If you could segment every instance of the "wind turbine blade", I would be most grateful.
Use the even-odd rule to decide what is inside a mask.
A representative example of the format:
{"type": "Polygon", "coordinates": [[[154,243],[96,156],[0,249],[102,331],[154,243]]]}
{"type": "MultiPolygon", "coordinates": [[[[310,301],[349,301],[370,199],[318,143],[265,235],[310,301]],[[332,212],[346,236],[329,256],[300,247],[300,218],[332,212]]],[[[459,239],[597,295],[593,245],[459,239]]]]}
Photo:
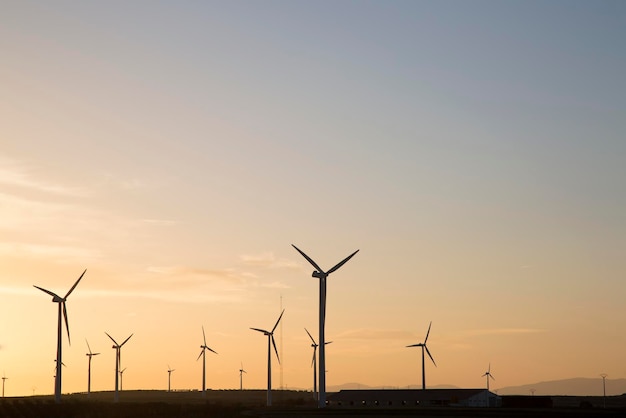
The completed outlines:
{"type": "Polygon", "coordinates": [[[55,297],[59,299],[62,299],[59,296],[54,293],[50,291],[35,285],[32,285],[36,288],[50,295],[54,298],[55,297]]]}
{"type": "Polygon", "coordinates": [[[487,373],[490,373],[490,364],[489,362],[488,369],[487,373]]]}
{"type": "Polygon", "coordinates": [[[315,362],[316,356],[316,350],[314,349],[312,359],[311,366],[312,368],[315,362]]]}
{"type": "Polygon", "coordinates": [[[325,345],[332,343],[334,341],[327,341],[329,342],[325,342],[325,345]]]}
{"type": "Polygon", "coordinates": [[[205,348],[212,352],[216,354],[218,354],[218,353],[209,347],[208,346],[204,346],[207,347],[205,348]]]}
{"type": "Polygon", "coordinates": [[[65,299],[69,296],[78,284],[83,277],[86,272],[86,268],[81,275],[71,288],[67,293],[64,298],[65,299]]]}
{"type": "Polygon", "coordinates": [[[120,346],[120,347],[124,345],[134,334],[132,334],[125,340],[124,341],[120,346]]]}
{"type": "Polygon", "coordinates": [[[488,376],[488,373],[486,373],[481,376],[482,377],[488,376]]]}
{"type": "Polygon", "coordinates": [[[255,330],[261,332],[265,334],[269,334],[269,332],[268,331],[256,328],[251,328],[249,329],[255,330]]]}
{"type": "Polygon", "coordinates": [[[202,325],[203,339],[205,347],[207,345],[206,341],[205,332],[203,327],[202,325]]]}
{"type": "Polygon", "coordinates": [[[270,335],[271,340],[275,351],[275,353],[277,357],[278,362],[280,363],[280,360],[277,348],[273,335],[270,335]]]}
{"type": "Polygon", "coordinates": [[[432,320],[429,325],[428,329],[424,342],[425,345],[426,343],[428,338],[432,323],[432,320]]]}
{"type": "Polygon", "coordinates": [[[315,267],[317,271],[323,273],[323,270],[307,255],[297,247],[296,246],[292,244],[292,245],[308,262],[315,267]]]}
{"type": "Polygon", "coordinates": [[[203,348],[200,353],[196,361],[198,361],[201,356],[202,358],[202,356],[205,351],[205,349],[203,348]]]}
{"type": "Polygon", "coordinates": [[[88,345],[89,354],[92,355],[93,355],[93,354],[91,350],[88,342],[86,338],[87,347],[88,345]]]}
{"type": "Polygon", "coordinates": [[[109,334],[105,332],[106,335],[113,341],[116,346],[120,346],[119,345],[109,334]]]}
{"type": "Polygon", "coordinates": [[[71,345],[71,341],[70,336],[68,318],[67,314],[66,303],[64,302],[62,302],[63,314],[65,322],[66,329],[68,337],[68,341],[69,345],[71,345]]]}
{"type": "Polygon", "coordinates": [[[408,348],[413,347],[418,347],[422,345],[420,344],[414,344],[410,345],[405,346],[408,348]]]}
{"type": "Polygon", "coordinates": [[[327,274],[330,274],[338,269],[342,266],[354,256],[359,250],[356,250],[356,251],[347,257],[343,260],[328,271],[327,274]]]}
{"type": "Polygon", "coordinates": [[[284,308],[280,315],[274,327],[273,328],[271,333],[273,334],[274,331],[278,325],[278,324],[280,321],[284,313],[285,309],[284,308]]]}
{"type": "Polygon", "coordinates": [[[91,355],[93,356],[101,354],[102,353],[92,353],[91,355]]]}
{"type": "Polygon", "coordinates": [[[312,341],[315,346],[317,344],[311,335],[306,328],[304,328],[306,332],[312,341]]]}
{"type": "Polygon", "coordinates": [[[427,347],[427,346],[424,345],[424,347],[428,355],[432,361],[435,366],[436,366],[436,364],[432,356],[427,347]]]}
{"type": "Polygon", "coordinates": [[[493,380],[495,381],[495,378],[490,374],[489,373],[489,377],[493,380]]]}

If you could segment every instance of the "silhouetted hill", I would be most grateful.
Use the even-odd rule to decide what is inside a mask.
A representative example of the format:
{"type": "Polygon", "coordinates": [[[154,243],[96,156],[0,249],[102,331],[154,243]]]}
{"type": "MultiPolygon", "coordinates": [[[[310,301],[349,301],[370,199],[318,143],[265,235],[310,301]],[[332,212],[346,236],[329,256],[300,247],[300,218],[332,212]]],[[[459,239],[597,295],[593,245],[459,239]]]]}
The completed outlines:
{"type": "MultiPolygon", "coordinates": [[[[421,385],[412,385],[399,387],[397,386],[388,385],[372,386],[359,383],[355,382],[350,382],[339,385],[327,386],[327,392],[338,392],[341,390],[357,390],[361,389],[365,390],[370,389],[421,389],[421,385]]],[[[428,389],[454,389],[458,388],[456,385],[440,385],[428,386],[428,389]]]]}
{"type": "MultiPolygon", "coordinates": [[[[551,395],[555,396],[559,395],[580,396],[603,396],[603,389],[602,378],[578,378],[541,382],[518,386],[499,388],[497,392],[500,395],[529,395],[534,388],[534,395],[551,395]]],[[[610,379],[606,378],[606,395],[611,396],[620,395],[626,393],[626,379],[610,379]]]]}

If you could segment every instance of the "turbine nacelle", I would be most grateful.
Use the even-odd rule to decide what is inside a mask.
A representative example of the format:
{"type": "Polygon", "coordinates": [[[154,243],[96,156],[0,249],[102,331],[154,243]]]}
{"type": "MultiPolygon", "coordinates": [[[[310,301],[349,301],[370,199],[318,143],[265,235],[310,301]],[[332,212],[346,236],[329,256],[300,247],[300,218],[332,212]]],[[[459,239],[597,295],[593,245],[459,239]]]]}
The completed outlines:
{"type": "Polygon", "coordinates": [[[312,277],[320,279],[326,279],[328,275],[328,274],[323,272],[317,271],[313,271],[312,276],[312,277]]]}

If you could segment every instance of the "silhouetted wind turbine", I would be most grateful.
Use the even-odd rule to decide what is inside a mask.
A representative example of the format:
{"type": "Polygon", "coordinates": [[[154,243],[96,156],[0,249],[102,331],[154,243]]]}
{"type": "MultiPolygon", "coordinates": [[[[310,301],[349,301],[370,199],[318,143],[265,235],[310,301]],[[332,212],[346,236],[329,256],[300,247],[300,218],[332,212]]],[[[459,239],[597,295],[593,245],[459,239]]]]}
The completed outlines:
{"type": "Polygon", "coordinates": [[[202,383],[202,392],[203,396],[206,396],[206,359],[205,354],[207,349],[208,350],[216,354],[218,354],[218,353],[209,347],[207,346],[204,328],[202,326],[203,336],[203,340],[204,344],[200,346],[202,350],[200,354],[197,359],[197,360],[201,357],[203,358],[203,362],[202,383]]]}
{"type": "Polygon", "coordinates": [[[68,343],[71,345],[66,305],[66,300],[79,283],[86,271],[86,268],[78,279],[63,298],[50,291],[35,285],[36,288],[52,296],[53,298],[51,302],[58,303],[58,322],[57,345],[56,370],[55,377],[55,403],[61,403],[61,380],[62,372],[61,374],[62,354],[62,315],[64,319],[68,337],[68,343]]]}
{"type": "Polygon", "coordinates": [[[487,383],[487,389],[489,392],[489,379],[495,380],[495,378],[491,375],[490,370],[490,362],[488,368],[487,372],[481,377],[486,377],[487,383]]]}
{"type": "MultiPolygon", "coordinates": [[[[115,385],[114,402],[118,402],[119,400],[118,384],[121,373],[120,371],[121,363],[121,348],[133,335],[132,333],[127,339],[122,342],[122,344],[118,344],[109,334],[105,332],[106,335],[112,340],[114,344],[112,348],[116,350],[115,378],[115,385]]],[[[120,389],[121,391],[121,384],[120,389]]]]}
{"type": "Polygon", "coordinates": [[[88,353],[85,354],[88,356],[88,394],[87,392],[88,397],[90,397],[91,379],[91,365],[92,357],[96,355],[98,355],[101,353],[92,353],[92,352],[89,345],[87,339],[86,341],[88,348],[88,353]]]}
{"type": "Polygon", "coordinates": [[[293,244],[291,245],[317,270],[312,273],[312,277],[319,278],[319,392],[318,407],[322,408],[326,406],[326,399],[325,362],[325,326],[326,304],[326,291],[327,287],[326,282],[327,277],[342,266],[360,250],[357,250],[325,273],[311,258],[293,244]]]}
{"type": "Polygon", "coordinates": [[[243,369],[243,365],[241,362],[241,367],[239,371],[240,377],[240,391],[244,390],[243,389],[242,378],[242,374],[244,373],[248,373],[243,369]]]}
{"type": "Polygon", "coordinates": [[[5,382],[8,378],[6,377],[5,373],[3,373],[2,382],[2,396],[4,399],[5,395],[5,382]]]}
{"type": "Polygon", "coordinates": [[[126,369],[125,367],[124,369],[120,370],[119,375],[120,373],[120,391],[123,391],[123,374],[126,369]]]}
{"type": "Polygon", "coordinates": [[[170,386],[171,380],[171,373],[176,370],[175,369],[171,369],[169,365],[168,366],[168,392],[172,391],[171,390],[171,384],[170,386]]]}
{"type": "Polygon", "coordinates": [[[271,346],[273,345],[277,358],[277,359],[280,364],[280,360],[273,334],[281,319],[284,313],[284,308],[276,323],[272,329],[272,331],[265,330],[251,327],[251,329],[262,333],[268,337],[268,376],[267,399],[267,406],[271,406],[272,402],[271,391],[271,346]]]}
{"type": "Polygon", "coordinates": [[[422,351],[422,389],[424,390],[426,389],[425,380],[425,360],[424,351],[427,351],[426,352],[432,361],[435,366],[436,366],[436,364],[431,354],[428,349],[427,345],[426,345],[430,330],[432,324],[432,320],[429,325],[427,333],[424,341],[425,342],[406,346],[409,347],[421,347],[422,351]]]}
{"type": "MultiPolygon", "coordinates": [[[[312,342],[311,347],[313,348],[312,367],[314,371],[314,387],[313,385],[314,399],[318,401],[317,384],[317,360],[316,362],[317,357],[316,354],[318,345],[313,338],[306,328],[304,328],[306,332],[310,338],[312,342]]],[[[325,342],[325,344],[329,344],[333,342],[331,341],[329,342],[325,342]]]]}

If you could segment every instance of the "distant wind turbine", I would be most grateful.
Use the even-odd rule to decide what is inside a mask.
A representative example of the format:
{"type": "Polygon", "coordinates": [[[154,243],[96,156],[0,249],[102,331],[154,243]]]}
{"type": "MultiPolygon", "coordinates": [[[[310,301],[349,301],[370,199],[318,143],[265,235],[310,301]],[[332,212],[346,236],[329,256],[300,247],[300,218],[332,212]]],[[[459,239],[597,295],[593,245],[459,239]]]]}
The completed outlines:
{"type": "MultiPolygon", "coordinates": [[[[314,373],[314,387],[313,385],[314,399],[318,401],[317,382],[317,360],[316,362],[317,357],[316,354],[318,345],[313,338],[306,328],[305,329],[305,330],[312,342],[311,346],[313,349],[312,366],[314,373]]],[[[329,344],[333,342],[331,341],[327,342],[325,342],[325,344],[329,344]]]]}
{"type": "Polygon", "coordinates": [[[120,378],[120,391],[123,391],[123,373],[125,372],[126,368],[125,368],[119,371],[120,378]]]}
{"type": "Polygon", "coordinates": [[[241,362],[241,367],[239,371],[240,377],[240,391],[244,390],[243,389],[242,378],[243,373],[248,373],[243,369],[243,365],[241,362]]]}
{"type": "Polygon", "coordinates": [[[5,373],[3,373],[2,382],[2,396],[4,399],[5,395],[5,381],[9,378],[7,378],[5,373]]]}
{"type": "Polygon", "coordinates": [[[203,336],[203,340],[204,344],[200,346],[202,350],[200,354],[197,359],[197,361],[201,357],[203,358],[203,362],[202,383],[202,396],[206,396],[206,360],[205,353],[206,355],[206,350],[208,350],[216,354],[218,354],[218,353],[209,347],[207,346],[204,328],[202,326],[203,336]]]}
{"type": "Polygon", "coordinates": [[[406,347],[421,347],[422,355],[422,389],[424,390],[426,389],[425,378],[425,361],[424,350],[428,355],[436,367],[436,364],[431,354],[428,349],[427,345],[427,341],[432,323],[432,320],[429,325],[427,333],[423,343],[413,344],[406,347]]]}
{"type": "MultiPolygon", "coordinates": [[[[114,344],[112,348],[116,350],[115,378],[115,383],[114,402],[118,402],[119,400],[118,384],[121,376],[120,368],[121,366],[121,348],[133,335],[132,333],[127,339],[122,342],[122,344],[118,344],[115,339],[105,332],[106,335],[112,340],[114,344]]],[[[120,390],[121,390],[121,383],[120,386],[120,390]]]]}
{"type": "Polygon", "coordinates": [[[482,377],[486,377],[487,385],[487,389],[489,392],[489,379],[495,380],[495,379],[490,372],[490,362],[488,368],[487,372],[484,372],[486,373],[482,375],[482,377]]]}
{"type": "Polygon", "coordinates": [[[169,365],[168,366],[168,392],[172,391],[171,390],[171,373],[175,371],[175,369],[171,369],[169,365]]]}
{"type": "Polygon", "coordinates": [[[62,358],[62,316],[64,319],[68,337],[68,343],[71,345],[67,312],[66,305],[66,301],[69,296],[76,287],[86,272],[86,268],[64,297],[60,297],[55,293],[35,285],[36,288],[48,294],[53,297],[52,302],[58,303],[58,321],[57,344],[56,370],[55,377],[55,403],[61,403],[61,390],[62,374],[61,370],[62,358]]]}
{"type": "Polygon", "coordinates": [[[267,399],[267,406],[272,406],[271,385],[271,346],[273,345],[276,356],[279,363],[280,363],[280,360],[273,334],[281,319],[284,313],[284,308],[276,323],[272,329],[272,331],[269,331],[257,328],[251,328],[251,329],[262,333],[268,337],[268,376],[267,399]]]}
{"type": "Polygon", "coordinates": [[[355,255],[360,250],[357,250],[326,272],[324,272],[311,258],[293,244],[291,245],[316,269],[311,276],[319,279],[319,392],[318,407],[323,408],[326,406],[325,353],[325,327],[326,305],[326,293],[327,287],[326,280],[329,274],[337,270],[355,255]]]}
{"type": "Polygon", "coordinates": [[[91,365],[92,357],[96,355],[99,355],[101,353],[93,353],[90,348],[88,341],[86,339],[86,341],[88,348],[88,353],[86,353],[86,356],[88,356],[88,390],[87,394],[89,398],[90,397],[91,387],[91,365]]]}

